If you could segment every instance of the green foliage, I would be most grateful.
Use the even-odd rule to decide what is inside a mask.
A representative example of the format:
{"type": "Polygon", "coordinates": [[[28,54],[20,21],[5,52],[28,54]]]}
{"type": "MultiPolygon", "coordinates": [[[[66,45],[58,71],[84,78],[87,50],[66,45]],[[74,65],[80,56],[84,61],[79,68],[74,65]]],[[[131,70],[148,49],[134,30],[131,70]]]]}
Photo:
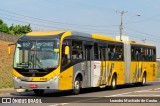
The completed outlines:
{"type": "Polygon", "coordinates": [[[27,33],[32,31],[32,30],[29,23],[29,25],[14,25],[12,24],[9,28],[6,23],[2,22],[4,21],[0,19],[0,32],[2,32],[14,35],[19,36],[27,33]]]}
{"type": "Polygon", "coordinates": [[[4,23],[3,20],[0,19],[0,32],[8,33],[9,32],[9,28],[8,28],[7,24],[4,23]]]}
{"type": "Polygon", "coordinates": [[[160,78],[160,72],[158,72],[156,76],[156,78],[160,78]]]}

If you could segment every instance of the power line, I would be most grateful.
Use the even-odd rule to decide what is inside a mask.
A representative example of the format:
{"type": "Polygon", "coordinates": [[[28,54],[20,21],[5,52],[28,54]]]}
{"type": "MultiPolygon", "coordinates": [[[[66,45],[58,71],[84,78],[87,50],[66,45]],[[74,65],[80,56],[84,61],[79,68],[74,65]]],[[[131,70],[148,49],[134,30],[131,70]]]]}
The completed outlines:
{"type": "Polygon", "coordinates": [[[145,19],[133,22],[129,23],[126,24],[128,24],[139,23],[151,20],[152,21],[156,21],[152,19],[156,18],[154,17],[159,17],[160,15],[160,14],[158,14],[148,17],[145,18],[145,19]]]}
{"type": "MultiPolygon", "coordinates": [[[[82,27],[80,28],[77,26],[76,26],[73,28],[78,27],[80,29],[84,29],[93,30],[106,31],[115,32],[119,32],[117,31],[110,30],[104,29],[106,30],[98,29],[90,28],[86,28],[82,27]]],[[[7,16],[15,17],[16,18],[21,18],[19,16],[14,16],[2,13],[0,13],[1,14],[7,16]]],[[[52,23],[44,22],[43,23],[46,24],[50,24],[52,23]]],[[[32,21],[34,20],[28,19],[24,19],[27,20],[32,21]]],[[[40,21],[35,20],[38,22],[40,21]]],[[[40,20],[41,24],[42,22],[40,20]]],[[[23,19],[21,19],[21,20],[22,20],[23,19]]]]}
{"type": "MultiPolygon", "coordinates": [[[[59,29],[66,30],[75,30],[73,29],[68,29],[60,27],[56,27],[47,25],[42,24],[44,25],[41,24],[33,23],[25,21],[23,21],[12,19],[5,17],[0,17],[1,18],[13,21],[24,23],[35,25],[46,27],[59,29]]],[[[116,34],[116,32],[106,32],[94,30],[94,32],[103,33],[112,34],[116,34]]],[[[86,32],[93,33],[93,30],[92,32],[87,30],[88,31],[84,31],[86,32]]],[[[75,31],[79,31],[81,30],[77,30],[75,31]]]]}
{"type": "Polygon", "coordinates": [[[0,17],[1,18],[13,21],[24,23],[36,25],[47,27],[54,28],[64,29],[67,30],[64,28],[56,27],[44,25],[39,24],[35,23],[25,22],[27,21],[21,21],[13,19],[12,19],[5,17],[0,17]]]}
{"type": "Polygon", "coordinates": [[[151,35],[155,37],[160,37],[154,34],[150,34],[145,32],[140,31],[130,28],[124,26],[125,28],[132,31],[137,32],[142,34],[151,35]]]}
{"type": "Polygon", "coordinates": [[[136,38],[139,38],[141,40],[145,38],[146,40],[153,41],[153,43],[158,42],[156,43],[160,43],[158,39],[154,38],[156,39],[150,38],[149,38],[143,35],[139,36],[134,35],[136,34],[125,32],[126,35],[136,38]],[[148,39],[147,40],[147,38],[148,38],[148,39]]]}
{"type": "Polygon", "coordinates": [[[35,17],[33,17],[25,15],[20,14],[13,12],[8,11],[3,9],[0,9],[0,11],[6,12],[12,14],[17,15],[23,17],[32,19],[37,20],[48,22],[50,22],[64,25],[68,25],[77,26],[90,27],[110,27],[119,26],[117,25],[113,25],[105,26],[93,25],[89,25],[85,24],[87,25],[78,24],[66,23],[54,21],[43,19],[35,17]]]}

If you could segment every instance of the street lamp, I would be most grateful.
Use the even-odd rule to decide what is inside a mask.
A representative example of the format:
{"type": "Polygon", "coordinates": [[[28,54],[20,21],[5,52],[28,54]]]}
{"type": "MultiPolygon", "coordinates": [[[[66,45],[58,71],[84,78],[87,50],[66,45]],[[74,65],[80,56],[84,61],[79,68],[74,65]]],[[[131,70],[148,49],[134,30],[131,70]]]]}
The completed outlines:
{"type": "MultiPolygon", "coordinates": [[[[120,14],[120,41],[122,41],[123,28],[123,15],[129,11],[121,11],[119,12],[117,11],[115,12],[120,14]]],[[[138,16],[142,16],[139,14],[135,15],[138,16]]]]}

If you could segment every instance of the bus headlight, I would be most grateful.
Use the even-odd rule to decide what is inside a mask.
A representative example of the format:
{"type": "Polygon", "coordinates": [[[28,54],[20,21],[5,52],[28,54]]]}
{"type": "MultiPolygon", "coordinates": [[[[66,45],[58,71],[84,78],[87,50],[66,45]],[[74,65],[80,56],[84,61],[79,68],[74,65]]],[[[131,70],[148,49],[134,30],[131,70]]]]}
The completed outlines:
{"type": "Polygon", "coordinates": [[[18,80],[20,80],[20,78],[13,75],[13,79],[18,80]]]}

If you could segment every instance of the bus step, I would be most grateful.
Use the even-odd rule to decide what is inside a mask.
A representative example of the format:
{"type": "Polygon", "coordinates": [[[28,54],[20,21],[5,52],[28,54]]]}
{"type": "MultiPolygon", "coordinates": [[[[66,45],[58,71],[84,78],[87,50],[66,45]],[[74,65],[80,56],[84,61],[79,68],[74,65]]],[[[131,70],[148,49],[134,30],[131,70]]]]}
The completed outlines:
{"type": "Polygon", "coordinates": [[[101,85],[100,88],[105,88],[107,86],[105,85],[101,85]]]}

